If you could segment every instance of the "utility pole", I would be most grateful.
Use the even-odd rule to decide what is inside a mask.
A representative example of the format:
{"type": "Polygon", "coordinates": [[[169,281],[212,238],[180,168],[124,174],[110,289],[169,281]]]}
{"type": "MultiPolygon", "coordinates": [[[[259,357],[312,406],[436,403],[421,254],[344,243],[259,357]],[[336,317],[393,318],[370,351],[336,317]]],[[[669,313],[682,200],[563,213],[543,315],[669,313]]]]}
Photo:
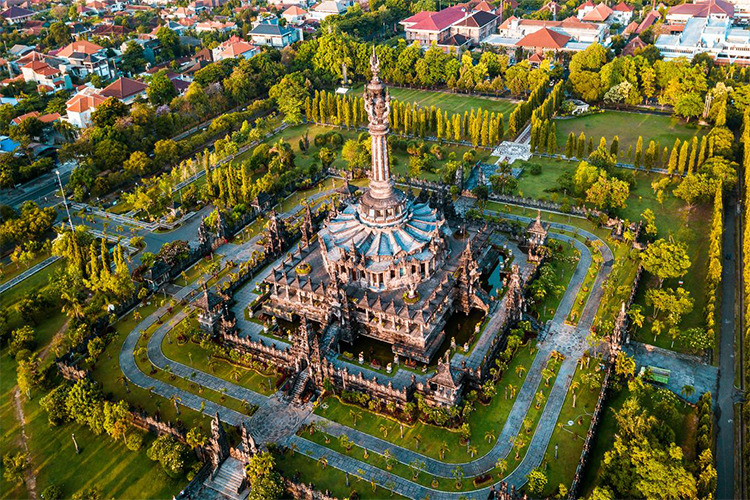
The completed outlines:
{"type": "Polygon", "coordinates": [[[63,199],[64,204],[69,221],[71,232],[74,232],[74,227],[72,221],[72,219],[67,202],[67,200],[61,180],[59,169],[55,169],[55,173],[57,177],[63,199]]]}

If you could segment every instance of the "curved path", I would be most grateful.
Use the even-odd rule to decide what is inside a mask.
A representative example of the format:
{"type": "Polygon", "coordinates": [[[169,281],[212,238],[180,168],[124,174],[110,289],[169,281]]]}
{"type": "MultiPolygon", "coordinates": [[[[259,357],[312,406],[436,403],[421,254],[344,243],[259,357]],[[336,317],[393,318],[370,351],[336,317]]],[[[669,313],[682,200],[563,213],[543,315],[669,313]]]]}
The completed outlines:
{"type": "MultiPolygon", "coordinates": [[[[527,474],[541,463],[554,430],[578,361],[587,347],[586,340],[601,298],[603,280],[607,279],[612,267],[612,252],[605,243],[600,246],[604,261],[577,327],[566,325],[565,320],[573,305],[578,291],[592,261],[591,250],[577,239],[562,234],[551,234],[554,238],[570,242],[580,251],[580,259],[555,315],[547,338],[542,342],[495,445],[486,455],[463,464],[447,464],[370,435],[312,414],[309,405],[302,408],[282,402],[277,395],[268,397],[201,371],[166,358],[160,347],[167,332],[186,315],[183,311],[155,330],[148,342],[148,355],[153,364],[162,369],[168,364],[174,374],[215,390],[225,390],[228,396],[258,405],[261,409],[251,418],[194,394],[148,376],[137,367],[133,354],[142,332],[157,321],[158,317],[166,313],[166,306],[144,320],[129,333],[120,353],[120,364],[123,372],[131,382],[167,398],[178,394],[184,406],[200,411],[201,403],[205,404],[204,413],[212,415],[219,411],[223,419],[235,426],[244,421],[260,443],[273,441],[288,445],[294,444],[298,451],[312,458],[327,457],[330,465],[359,477],[364,470],[364,477],[407,497],[456,498],[467,495],[485,498],[489,487],[469,492],[452,493],[434,490],[295,435],[297,428],[305,422],[324,421],[328,433],[335,436],[345,434],[358,444],[381,455],[387,448],[399,462],[407,464],[415,459],[424,460],[426,474],[451,479],[454,467],[461,465],[467,477],[479,475],[493,468],[497,460],[508,455],[541,380],[541,371],[553,350],[565,355],[530,444],[522,461],[505,479],[509,484],[519,487],[525,484],[527,474]]],[[[551,223],[552,228],[574,231],[593,240],[601,240],[595,235],[567,224],[551,223]]],[[[252,240],[249,245],[238,246],[225,253],[225,259],[238,259],[254,244],[252,240]]],[[[489,214],[525,222],[531,221],[528,217],[485,211],[489,214]]],[[[197,286],[183,288],[178,297],[185,296],[197,286]]],[[[252,289],[252,284],[260,280],[260,275],[243,288],[252,289]]]]}

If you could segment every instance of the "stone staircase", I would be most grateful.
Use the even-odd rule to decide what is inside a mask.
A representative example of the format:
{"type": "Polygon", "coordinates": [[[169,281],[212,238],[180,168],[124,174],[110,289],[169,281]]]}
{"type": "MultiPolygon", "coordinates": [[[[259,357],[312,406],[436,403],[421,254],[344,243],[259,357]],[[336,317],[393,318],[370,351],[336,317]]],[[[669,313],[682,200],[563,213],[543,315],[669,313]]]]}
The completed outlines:
{"type": "Polygon", "coordinates": [[[298,375],[295,381],[294,385],[289,394],[289,401],[298,401],[304,390],[309,376],[309,371],[307,367],[298,374],[298,375]]]}
{"type": "Polygon", "coordinates": [[[249,488],[243,484],[245,477],[244,465],[238,460],[229,456],[219,467],[215,474],[204,483],[205,486],[218,494],[216,498],[219,499],[243,500],[247,498],[249,494],[249,488]]]}

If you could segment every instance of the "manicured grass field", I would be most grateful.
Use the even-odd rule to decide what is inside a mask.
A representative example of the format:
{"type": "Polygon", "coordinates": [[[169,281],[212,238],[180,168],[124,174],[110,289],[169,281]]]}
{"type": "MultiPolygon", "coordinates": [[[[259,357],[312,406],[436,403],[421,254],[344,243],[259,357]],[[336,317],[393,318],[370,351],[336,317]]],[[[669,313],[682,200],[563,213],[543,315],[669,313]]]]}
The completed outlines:
{"type": "Polygon", "coordinates": [[[8,290],[0,294],[0,307],[6,307],[11,306],[23,297],[35,292],[48,285],[49,281],[49,277],[53,275],[56,271],[63,268],[65,264],[64,259],[60,259],[24,280],[8,290]]]}
{"type": "Polygon", "coordinates": [[[335,498],[349,498],[352,493],[356,491],[358,498],[373,498],[377,499],[394,498],[404,498],[389,491],[377,486],[373,489],[369,480],[349,475],[350,486],[346,486],[346,476],[343,472],[329,465],[325,469],[316,461],[300,453],[289,453],[281,455],[275,455],[277,467],[285,477],[293,478],[297,475],[299,481],[313,485],[318,491],[329,491],[335,498]]]}
{"type": "Polygon", "coordinates": [[[686,123],[681,119],[670,116],[620,111],[607,111],[586,116],[555,119],[558,147],[559,151],[563,151],[570,132],[574,132],[577,138],[582,131],[587,139],[592,138],[596,148],[601,137],[605,137],[609,145],[616,134],[619,139],[619,150],[621,158],[625,161],[628,147],[632,145],[634,154],[638,137],[642,136],[644,153],[650,140],[658,141],[662,150],[665,146],[671,149],[676,138],[682,140],[689,139],[696,135],[702,135],[709,131],[694,123],[686,123]]]}
{"type": "MultiPolygon", "coordinates": [[[[356,406],[345,404],[334,398],[330,397],[324,400],[328,408],[318,407],[316,413],[329,419],[351,427],[353,423],[349,411],[361,412],[361,416],[356,425],[356,429],[388,441],[405,448],[419,452],[429,457],[451,463],[460,463],[471,459],[464,446],[459,445],[459,433],[419,422],[409,426],[404,423],[404,439],[400,438],[400,427],[398,422],[356,406]],[[441,444],[445,442],[450,447],[441,460],[440,454],[441,444]],[[380,430],[380,426],[385,426],[387,434],[380,430]],[[415,436],[421,436],[421,440],[418,444],[415,436]]],[[[493,431],[498,436],[506,420],[515,399],[506,397],[506,388],[512,386],[517,394],[526,376],[526,370],[516,374],[516,367],[522,366],[528,369],[536,353],[535,349],[528,345],[519,349],[496,386],[497,393],[486,406],[476,401],[474,410],[469,419],[471,430],[471,443],[478,448],[476,457],[483,456],[494,445],[494,441],[488,442],[485,438],[486,431],[493,431]]]]}
{"type": "MultiPolygon", "coordinates": [[[[260,394],[269,395],[275,392],[275,382],[278,376],[276,373],[262,374],[250,369],[231,364],[227,361],[213,358],[209,362],[210,353],[190,340],[180,346],[175,336],[170,333],[162,341],[162,352],[169,359],[213,375],[234,384],[240,385],[260,394]]],[[[198,324],[194,319],[187,318],[182,321],[187,321],[198,324]]]]}
{"type": "Polygon", "coordinates": [[[543,462],[548,464],[547,474],[548,482],[544,492],[545,497],[552,496],[556,493],[560,484],[568,488],[572,482],[583,447],[585,437],[588,431],[595,406],[600,392],[598,387],[593,389],[583,384],[581,379],[586,372],[594,372],[597,365],[596,360],[590,360],[588,369],[579,366],[574,375],[571,385],[576,384],[580,385],[576,391],[576,408],[573,407],[573,391],[569,390],[559,416],[557,424],[549,442],[543,462]]]}
{"type": "MultiPolygon", "coordinates": [[[[433,106],[438,107],[449,114],[480,109],[503,114],[506,122],[510,113],[517,106],[517,101],[508,99],[477,96],[465,94],[393,87],[388,87],[391,98],[404,103],[415,103],[419,105],[428,107],[433,106]]],[[[349,95],[355,94],[360,96],[363,92],[363,87],[360,83],[349,91],[349,95]]]]}
{"type": "MultiPolygon", "coordinates": [[[[345,140],[356,139],[362,134],[367,134],[367,131],[324,126],[320,125],[309,125],[305,124],[287,128],[278,134],[268,139],[265,143],[272,145],[282,139],[290,145],[295,155],[295,165],[306,167],[318,161],[317,156],[320,149],[313,143],[316,135],[334,131],[342,134],[345,140]],[[301,150],[298,142],[307,134],[309,139],[310,145],[306,152],[301,150]]],[[[427,180],[436,181],[440,179],[438,173],[441,167],[447,163],[449,153],[454,152],[457,159],[461,159],[464,153],[471,149],[470,147],[446,145],[444,149],[445,154],[442,160],[434,160],[433,171],[423,171],[419,177],[427,180]]],[[[394,149],[391,155],[391,171],[395,174],[404,176],[409,174],[409,165],[410,157],[407,152],[394,149]]],[[[337,168],[345,168],[348,164],[341,156],[340,148],[332,165],[337,168]]],[[[252,149],[234,159],[233,164],[240,163],[249,159],[252,155],[252,149]]],[[[487,161],[489,157],[489,151],[483,150],[477,150],[476,160],[481,161],[487,161]]],[[[430,146],[430,141],[424,141],[430,146]]]]}
{"type": "MultiPolygon", "coordinates": [[[[578,251],[569,243],[555,240],[553,244],[559,244],[562,249],[558,254],[555,260],[551,260],[550,263],[558,280],[557,282],[560,286],[567,287],[580,258],[578,251]]],[[[548,293],[542,301],[534,304],[534,308],[539,315],[539,320],[542,325],[554,317],[556,311],[562,299],[564,292],[556,294],[552,293],[548,293]]]]}

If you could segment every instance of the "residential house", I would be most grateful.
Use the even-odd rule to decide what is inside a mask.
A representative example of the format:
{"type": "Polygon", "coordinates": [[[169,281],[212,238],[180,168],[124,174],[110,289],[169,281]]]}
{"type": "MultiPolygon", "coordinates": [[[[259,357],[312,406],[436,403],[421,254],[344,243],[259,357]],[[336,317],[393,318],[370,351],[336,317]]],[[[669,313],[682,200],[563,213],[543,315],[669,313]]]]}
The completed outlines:
{"type": "Polygon", "coordinates": [[[195,31],[199,33],[208,32],[215,32],[226,33],[231,31],[236,28],[236,24],[233,22],[205,21],[204,22],[200,22],[195,25],[195,31]]]}
{"type": "Polygon", "coordinates": [[[463,7],[453,6],[437,12],[431,11],[423,11],[403,20],[399,24],[404,26],[406,38],[408,42],[418,41],[422,47],[428,47],[434,42],[439,43],[451,36],[451,27],[467,15],[463,7]]]}
{"type": "Polygon", "coordinates": [[[626,25],[632,20],[634,8],[622,1],[616,5],[612,9],[611,20],[621,25],[626,25]]]}
{"type": "Polygon", "coordinates": [[[498,16],[492,13],[480,10],[472,13],[451,26],[451,35],[462,35],[469,39],[475,44],[479,44],[486,38],[496,32],[499,18],[498,16]]]}
{"type": "Polygon", "coordinates": [[[100,95],[97,89],[90,87],[84,87],[84,88],[66,102],[67,117],[67,121],[78,128],[85,128],[91,125],[91,116],[98,106],[107,99],[100,95]]]}
{"type": "Polygon", "coordinates": [[[120,77],[98,93],[105,98],[113,97],[128,105],[132,104],[138,97],[145,97],[148,87],[146,83],[126,77],[120,77]]]}
{"type": "Polygon", "coordinates": [[[287,22],[289,24],[297,25],[302,23],[308,17],[308,12],[304,9],[297,5],[292,5],[283,12],[282,16],[287,22]]]}
{"type": "Polygon", "coordinates": [[[56,53],[55,56],[65,61],[61,69],[65,72],[82,79],[94,74],[98,75],[105,80],[109,80],[115,78],[115,71],[109,60],[106,49],[94,43],[84,40],[80,40],[71,43],[56,53]]]}
{"type": "Polygon", "coordinates": [[[631,56],[635,55],[636,51],[640,50],[646,47],[647,45],[640,37],[636,36],[631,40],[628,43],[622,50],[622,55],[631,56]]]}
{"type": "Polygon", "coordinates": [[[609,19],[613,12],[613,10],[608,6],[605,3],[601,2],[588,12],[581,18],[581,21],[588,22],[601,23],[605,22],[609,19]]]}
{"type": "Polygon", "coordinates": [[[13,6],[0,13],[0,16],[4,18],[10,25],[22,24],[33,16],[34,12],[17,6],[13,6]]]}
{"type": "Polygon", "coordinates": [[[301,30],[287,26],[281,26],[277,24],[261,23],[255,26],[248,34],[251,38],[254,44],[264,46],[285,47],[302,39],[301,30]]]}
{"type": "Polygon", "coordinates": [[[309,13],[311,18],[320,21],[331,15],[340,15],[346,12],[348,8],[351,4],[336,0],[325,0],[311,8],[309,13]]]}
{"type": "Polygon", "coordinates": [[[229,58],[243,57],[248,59],[259,53],[260,50],[257,46],[246,41],[237,36],[233,36],[212,50],[213,61],[218,61],[229,58]]]}
{"type": "Polygon", "coordinates": [[[26,82],[36,82],[42,90],[53,92],[72,89],[72,82],[69,76],[56,67],[50,65],[44,60],[33,60],[21,67],[21,72],[26,82]]]}
{"type": "Polygon", "coordinates": [[[577,7],[577,15],[578,19],[582,19],[582,18],[596,7],[596,4],[590,0],[585,0],[587,1],[577,7]]]}
{"type": "Polygon", "coordinates": [[[577,17],[570,17],[561,21],[551,21],[528,19],[520,19],[512,15],[499,26],[498,33],[487,38],[484,43],[510,48],[521,47],[534,50],[571,51],[578,51],[583,50],[594,43],[609,45],[609,29],[606,23],[581,22],[577,17]],[[539,35],[531,36],[540,31],[539,35]]]}
{"type": "Polygon", "coordinates": [[[673,24],[683,24],[692,18],[707,18],[723,20],[733,18],[734,14],[734,6],[730,3],[723,0],[704,0],[689,4],[688,3],[672,6],[669,10],[666,16],[666,22],[673,24]]]}

